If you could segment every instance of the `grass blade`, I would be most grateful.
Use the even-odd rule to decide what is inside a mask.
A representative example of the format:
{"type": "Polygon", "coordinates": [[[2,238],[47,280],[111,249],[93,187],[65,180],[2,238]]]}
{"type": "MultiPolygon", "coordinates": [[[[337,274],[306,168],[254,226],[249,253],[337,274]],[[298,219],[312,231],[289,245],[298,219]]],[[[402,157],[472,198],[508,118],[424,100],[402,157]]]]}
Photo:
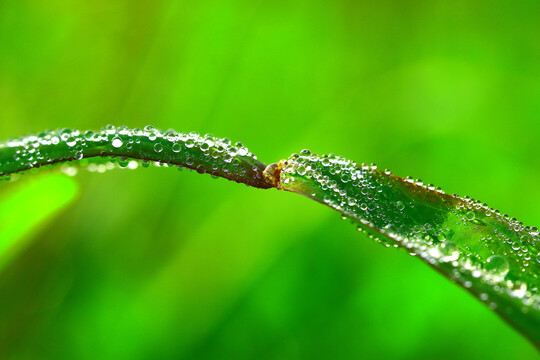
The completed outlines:
{"type": "Polygon", "coordinates": [[[272,187],[263,176],[265,166],[241,143],[232,144],[229,139],[215,137],[211,135],[200,136],[196,133],[178,133],[172,130],[163,132],[151,126],[140,129],[117,128],[109,126],[98,132],[88,131],[82,133],[77,130],[64,129],[55,131],[47,131],[35,136],[33,135],[10,140],[0,146],[0,176],[5,176],[43,166],[100,157],[105,157],[118,162],[120,166],[128,166],[130,159],[138,159],[146,162],[150,161],[190,168],[200,173],[206,173],[259,188],[267,188],[272,187]]]}
{"type": "Polygon", "coordinates": [[[389,246],[400,247],[415,255],[453,281],[461,285],[486,304],[527,337],[538,347],[540,343],[540,302],[539,285],[540,261],[539,232],[537,228],[525,226],[520,222],[472,199],[446,194],[439,189],[408,179],[401,178],[367,165],[358,166],[352,161],[333,155],[320,156],[304,151],[277,165],[271,165],[268,171],[276,173],[279,177],[277,185],[278,189],[299,193],[328,206],[351,218],[359,227],[373,238],[389,246]]]}
{"type": "Polygon", "coordinates": [[[262,189],[272,188],[299,193],[335,209],[354,222],[371,237],[387,246],[401,247],[466,289],[496,312],[539,347],[540,343],[540,300],[539,285],[540,261],[539,230],[535,227],[524,226],[521,222],[470,198],[446,194],[441,190],[410,178],[404,179],[365,164],[358,166],[352,161],[333,155],[318,156],[305,150],[277,164],[265,165],[242,144],[208,135],[178,133],[171,130],[163,132],[149,126],[142,130],[108,126],[99,132],[71,130],[50,131],[8,141],[0,146],[0,176],[9,177],[14,174],[42,166],[69,162],[76,165],[116,163],[121,167],[128,167],[133,159],[140,160],[145,166],[149,161],[188,168],[262,189]]]}

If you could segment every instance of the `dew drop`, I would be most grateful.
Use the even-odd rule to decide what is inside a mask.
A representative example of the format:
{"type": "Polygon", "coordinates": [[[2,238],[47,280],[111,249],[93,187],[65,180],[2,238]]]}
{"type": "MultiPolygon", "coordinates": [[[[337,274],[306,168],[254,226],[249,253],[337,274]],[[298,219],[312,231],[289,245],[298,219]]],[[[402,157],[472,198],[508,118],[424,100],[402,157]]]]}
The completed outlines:
{"type": "Polygon", "coordinates": [[[66,143],[69,147],[73,147],[76,143],[76,138],[72,136],[70,136],[66,138],[66,143]]]}
{"type": "Polygon", "coordinates": [[[493,255],[486,260],[485,269],[490,272],[490,275],[498,280],[503,280],[509,270],[509,264],[507,260],[503,257],[498,255],[493,255]]]}
{"type": "Polygon", "coordinates": [[[123,144],[122,140],[119,138],[114,138],[112,141],[112,146],[116,148],[120,148],[123,144]]]}
{"type": "Polygon", "coordinates": [[[174,145],[173,143],[172,150],[173,152],[177,153],[181,151],[181,147],[182,148],[180,143],[175,143],[174,145]]]}
{"type": "Polygon", "coordinates": [[[458,259],[460,254],[458,246],[454,243],[450,241],[447,241],[439,245],[439,251],[440,251],[442,255],[440,260],[444,262],[447,262],[454,261],[458,259]]]}
{"type": "Polygon", "coordinates": [[[202,151],[206,151],[209,150],[210,147],[208,143],[206,142],[205,142],[201,144],[200,148],[202,151]]]}
{"type": "Polygon", "coordinates": [[[90,130],[89,130],[84,133],[84,138],[89,141],[92,140],[93,140],[94,136],[94,132],[90,130]]]}

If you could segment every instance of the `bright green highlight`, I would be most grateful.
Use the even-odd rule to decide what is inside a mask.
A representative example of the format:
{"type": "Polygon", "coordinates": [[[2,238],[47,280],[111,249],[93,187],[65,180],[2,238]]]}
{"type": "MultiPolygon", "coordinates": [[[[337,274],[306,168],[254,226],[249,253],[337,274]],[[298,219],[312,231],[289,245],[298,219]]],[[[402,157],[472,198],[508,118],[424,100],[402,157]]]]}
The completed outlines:
{"type": "Polygon", "coordinates": [[[27,242],[33,240],[32,236],[49,221],[68,206],[76,197],[78,190],[76,182],[65,174],[44,174],[39,176],[26,179],[17,184],[12,185],[9,193],[5,191],[0,194],[0,271],[4,268],[11,260],[27,246],[27,242]]]}

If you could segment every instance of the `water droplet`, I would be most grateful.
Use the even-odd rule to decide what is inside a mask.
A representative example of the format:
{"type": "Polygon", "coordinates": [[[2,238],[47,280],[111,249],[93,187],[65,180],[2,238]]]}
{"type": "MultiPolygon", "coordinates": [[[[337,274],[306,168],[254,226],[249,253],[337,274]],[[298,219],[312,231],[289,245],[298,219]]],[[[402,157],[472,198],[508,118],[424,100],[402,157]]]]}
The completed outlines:
{"type": "Polygon", "coordinates": [[[76,145],[76,138],[72,136],[70,136],[66,138],[66,144],[70,147],[74,147],[72,146],[76,145]]]}
{"type": "Polygon", "coordinates": [[[94,132],[89,130],[84,133],[84,138],[89,141],[92,140],[93,140],[94,134],[94,132]]]}
{"type": "Polygon", "coordinates": [[[180,143],[174,143],[172,147],[172,151],[176,153],[180,152],[182,147],[180,143]]]}
{"type": "Polygon", "coordinates": [[[160,153],[163,149],[163,145],[160,143],[156,143],[154,146],[154,151],[158,153],[160,153]]]}
{"type": "Polygon", "coordinates": [[[200,174],[202,174],[206,172],[206,168],[202,165],[198,165],[196,168],[196,171],[200,174]]]}
{"type": "Polygon", "coordinates": [[[119,138],[114,138],[112,142],[112,146],[116,148],[120,148],[123,144],[122,140],[119,138]]]}
{"type": "Polygon", "coordinates": [[[468,211],[470,212],[467,212],[466,216],[467,220],[471,221],[475,219],[475,213],[472,211],[468,211]]]}
{"type": "Polygon", "coordinates": [[[485,270],[489,271],[491,276],[492,277],[500,281],[504,279],[509,270],[509,264],[507,260],[503,257],[498,255],[493,255],[487,259],[485,266],[485,270]]]}
{"type": "Polygon", "coordinates": [[[440,251],[442,255],[440,259],[441,261],[446,262],[454,261],[458,259],[460,255],[459,249],[457,245],[454,243],[450,241],[446,241],[438,246],[440,251]]]}

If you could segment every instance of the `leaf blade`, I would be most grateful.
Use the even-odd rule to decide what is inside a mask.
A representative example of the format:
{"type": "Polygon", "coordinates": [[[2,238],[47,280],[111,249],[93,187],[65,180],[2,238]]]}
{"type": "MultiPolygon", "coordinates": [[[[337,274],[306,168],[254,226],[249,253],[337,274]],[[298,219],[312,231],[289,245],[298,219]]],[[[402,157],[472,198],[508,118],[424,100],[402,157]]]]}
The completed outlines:
{"type": "Polygon", "coordinates": [[[525,226],[518,221],[471,199],[447,194],[430,186],[408,179],[401,178],[367,165],[358,166],[352,161],[332,155],[319,156],[306,152],[292,156],[278,165],[279,175],[278,189],[299,193],[328,206],[350,218],[372,237],[388,246],[400,247],[415,255],[453,281],[459,284],[498,313],[503,318],[532,341],[538,347],[540,343],[540,306],[539,283],[540,263],[537,259],[540,254],[538,229],[525,226]]]}

